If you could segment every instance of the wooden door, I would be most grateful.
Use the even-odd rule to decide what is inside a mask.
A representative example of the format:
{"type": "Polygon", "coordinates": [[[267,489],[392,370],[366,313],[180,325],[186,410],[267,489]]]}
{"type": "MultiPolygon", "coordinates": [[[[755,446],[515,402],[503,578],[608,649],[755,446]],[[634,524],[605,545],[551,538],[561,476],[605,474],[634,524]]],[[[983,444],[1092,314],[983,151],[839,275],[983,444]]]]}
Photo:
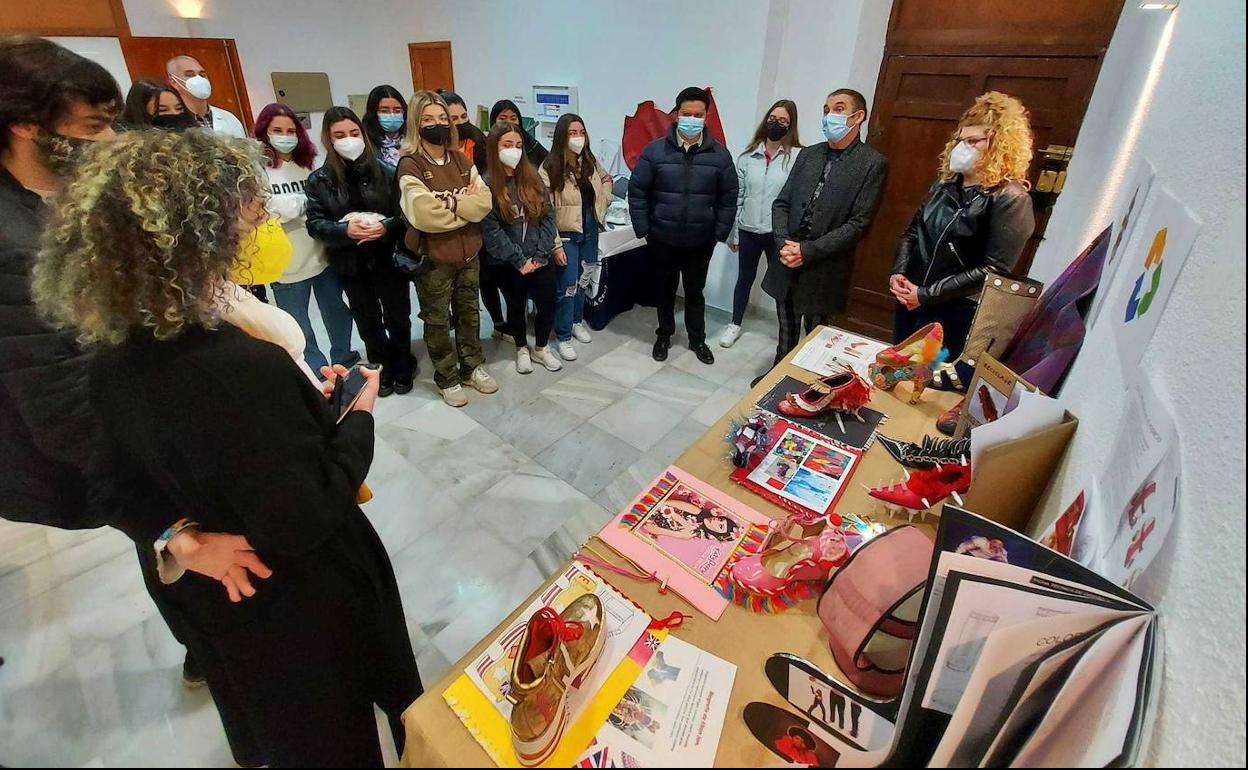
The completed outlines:
{"type": "Polygon", "coordinates": [[[450,41],[437,41],[435,42],[409,43],[409,55],[414,91],[443,89],[454,91],[453,65],[451,45],[450,41]]]}
{"type": "Polygon", "coordinates": [[[249,133],[254,122],[236,46],[232,39],[212,38],[152,37],[129,37],[121,39],[122,50],[132,79],[144,78],[162,81],[167,80],[166,62],[177,55],[188,55],[197,59],[203,66],[212,85],[211,105],[235,113],[249,133]]]}
{"type": "MultiPolygon", "coordinates": [[[[1078,3],[1071,0],[1017,0],[1008,4],[992,4],[994,14],[975,11],[989,0],[948,3],[941,0],[896,0],[871,114],[869,141],[889,159],[889,173],[877,215],[859,247],[844,326],[883,339],[890,339],[895,301],[887,289],[897,242],[938,172],[939,155],[963,111],[983,92],[997,90],[1018,97],[1031,113],[1035,152],[1029,175],[1034,188],[1039,172],[1041,151],[1049,145],[1073,146],[1121,5],[1121,0],[1100,0],[1078,3]]],[[[1016,269],[1025,274],[1043,234],[1055,195],[1033,195],[1038,225],[1016,269]]]]}

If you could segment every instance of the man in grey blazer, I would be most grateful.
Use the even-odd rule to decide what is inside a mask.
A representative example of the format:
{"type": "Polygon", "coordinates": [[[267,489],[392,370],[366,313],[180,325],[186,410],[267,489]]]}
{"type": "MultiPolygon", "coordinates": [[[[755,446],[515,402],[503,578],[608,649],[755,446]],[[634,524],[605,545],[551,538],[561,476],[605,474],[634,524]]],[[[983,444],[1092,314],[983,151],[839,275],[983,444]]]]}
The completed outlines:
{"type": "Polygon", "coordinates": [[[800,341],[803,324],[807,333],[845,310],[856,247],[876,211],[887,171],[887,161],[880,153],[860,140],[860,129],[867,119],[867,104],[861,93],[847,88],[834,91],[825,99],[823,129],[827,141],[802,149],[772,209],[773,233],[779,248],[779,260],[770,259],[762,288],[776,300],[780,331],[775,359],[778,363],[800,341]]]}

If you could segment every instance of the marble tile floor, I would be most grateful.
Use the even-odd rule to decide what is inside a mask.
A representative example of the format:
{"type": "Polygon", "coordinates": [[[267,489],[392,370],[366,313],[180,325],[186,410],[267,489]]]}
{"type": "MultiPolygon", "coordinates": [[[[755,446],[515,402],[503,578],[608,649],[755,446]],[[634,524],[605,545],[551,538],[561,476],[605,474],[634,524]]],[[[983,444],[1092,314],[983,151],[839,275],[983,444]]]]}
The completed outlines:
{"type": "MultiPolygon", "coordinates": [[[[431,685],[494,626],[748,390],[750,380],[768,367],[774,343],[774,318],[748,318],[741,339],[728,351],[714,344],[728,316],[708,308],[708,331],[717,362],[711,367],[698,362],[678,334],[668,362],[652,361],[654,310],[639,308],[618,317],[559,372],[515,373],[513,346],[486,339],[488,365],[502,387],[494,396],[473,395],[462,411],[444,406],[434,388],[423,343],[417,343],[422,371],[414,393],[379,401],[376,457],[368,480],[376,498],[364,507],[391,555],[423,679],[431,685]]],[[[0,696],[0,766],[232,766],[231,757],[207,690],[188,692],[178,683],[182,654],[145,593],[130,541],[112,530],[70,532],[0,521],[0,696]]]]}

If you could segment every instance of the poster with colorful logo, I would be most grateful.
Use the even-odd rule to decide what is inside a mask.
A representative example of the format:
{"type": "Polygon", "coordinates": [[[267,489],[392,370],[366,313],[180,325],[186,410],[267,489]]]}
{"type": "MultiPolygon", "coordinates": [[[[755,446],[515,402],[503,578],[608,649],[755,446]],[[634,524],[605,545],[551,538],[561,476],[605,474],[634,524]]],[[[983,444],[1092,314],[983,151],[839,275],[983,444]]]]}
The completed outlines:
{"type": "Polygon", "coordinates": [[[1097,292],[1087,319],[1088,326],[1095,324],[1111,293],[1114,280],[1127,247],[1130,243],[1154,180],[1155,172],[1151,162],[1138,157],[1124,186],[1121,198],[1111,226],[1112,239],[1100,281],[1105,290],[1097,292]]]}
{"type": "Polygon", "coordinates": [[[1138,379],[1137,370],[1145,348],[1152,337],[1201,226],[1193,214],[1164,187],[1154,184],[1145,204],[1131,241],[1122,257],[1118,283],[1112,304],[1107,310],[1113,323],[1120,360],[1125,380],[1129,383],[1138,379]]]}

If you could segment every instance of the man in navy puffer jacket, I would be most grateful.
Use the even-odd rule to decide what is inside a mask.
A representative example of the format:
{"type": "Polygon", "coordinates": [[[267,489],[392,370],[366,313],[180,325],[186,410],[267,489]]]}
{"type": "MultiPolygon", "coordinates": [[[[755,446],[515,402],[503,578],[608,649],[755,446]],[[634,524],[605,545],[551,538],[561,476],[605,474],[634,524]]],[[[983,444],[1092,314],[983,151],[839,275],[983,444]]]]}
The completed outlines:
{"type": "Polygon", "coordinates": [[[649,143],[638,160],[630,178],[628,198],[633,227],[638,237],[647,238],[658,287],[658,326],[652,357],[658,361],[666,360],[675,328],[674,303],[678,285],[683,280],[685,299],[685,321],[691,349],[702,363],[712,364],[715,359],[705,342],[704,287],[715,243],[727,240],[735,217],[738,182],[730,151],[703,130],[710,97],[703,88],[692,87],[682,90],[676,99],[677,121],[666,135],[649,143]]]}

